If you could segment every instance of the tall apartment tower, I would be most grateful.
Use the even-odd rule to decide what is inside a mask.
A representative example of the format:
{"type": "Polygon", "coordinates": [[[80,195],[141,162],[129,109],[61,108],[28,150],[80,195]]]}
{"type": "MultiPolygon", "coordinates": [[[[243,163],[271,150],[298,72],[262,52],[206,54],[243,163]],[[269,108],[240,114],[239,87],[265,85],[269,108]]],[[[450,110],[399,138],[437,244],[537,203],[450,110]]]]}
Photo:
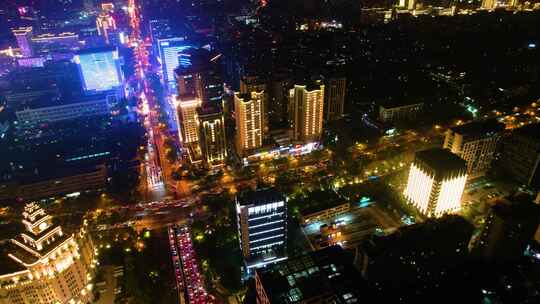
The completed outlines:
{"type": "Polygon", "coordinates": [[[199,139],[204,161],[209,168],[215,168],[224,165],[227,156],[226,135],[223,111],[219,106],[207,103],[198,109],[199,139]]]}
{"type": "Polygon", "coordinates": [[[89,232],[89,228],[86,222],[73,233],[67,233],[36,203],[28,203],[24,208],[22,215],[23,232],[6,244],[6,262],[10,265],[4,265],[0,271],[0,303],[33,303],[37,304],[56,303],[93,303],[92,280],[96,263],[95,256],[95,250],[89,232]]]}
{"type": "Polygon", "coordinates": [[[318,141],[321,137],[323,129],[323,119],[324,103],[325,86],[318,83],[307,85],[295,85],[294,88],[289,91],[289,101],[292,126],[293,136],[294,140],[305,142],[318,141]]]}
{"type": "Polygon", "coordinates": [[[445,149],[431,149],[422,151],[416,153],[415,159],[410,168],[407,185],[404,194],[409,203],[418,208],[420,212],[429,217],[439,217],[447,213],[454,212],[460,209],[461,205],[461,199],[467,179],[467,169],[466,162],[462,159],[449,151],[445,149]]]}
{"type": "Polygon", "coordinates": [[[262,146],[264,130],[264,114],[263,109],[265,94],[264,92],[253,92],[245,94],[235,93],[234,97],[236,128],[236,146],[237,154],[241,156],[245,155],[250,150],[256,149],[262,146]]]}
{"type": "Polygon", "coordinates": [[[15,29],[14,28],[13,33],[16,39],[22,55],[24,57],[32,57],[33,55],[33,51],[31,38],[32,38],[33,31],[32,27],[20,27],[22,28],[15,29]]]}
{"type": "Polygon", "coordinates": [[[260,267],[266,264],[275,262],[285,259],[286,255],[285,251],[287,243],[287,205],[285,196],[276,190],[272,188],[246,192],[241,194],[236,197],[236,206],[240,245],[244,259],[248,269],[260,267]]]}
{"type": "Polygon", "coordinates": [[[200,99],[192,96],[181,96],[177,98],[178,123],[179,125],[179,134],[181,142],[185,144],[193,143],[197,143],[199,139],[198,121],[198,117],[197,108],[201,106],[202,103],[200,99]]]}
{"type": "Polygon", "coordinates": [[[240,94],[249,94],[252,92],[258,93],[263,92],[264,95],[262,108],[265,115],[263,115],[263,136],[268,135],[269,127],[268,117],[269,109],[269,99],[267,86],[266,81],[257,76],[243,76],[240,81],[240,94]]]}
{"type": "Polygon", "coordinates": [[[345,100],[346,90],[346,77],[330,77],[325,80],[325,117],[326,121],[331,121],[336,120],[342,117],[344,113],[345,100]]]}
{"type": "Polygon", "coordinates": [[[467,162],[467,172],[470,178],[481,175],[488,170],[495,156],[496,150],[504,129],[504,125],[499,123],[494,119],[475,122],[451,128],[447,130],[443,148],[447,149],[462,158],[467,162]]]}

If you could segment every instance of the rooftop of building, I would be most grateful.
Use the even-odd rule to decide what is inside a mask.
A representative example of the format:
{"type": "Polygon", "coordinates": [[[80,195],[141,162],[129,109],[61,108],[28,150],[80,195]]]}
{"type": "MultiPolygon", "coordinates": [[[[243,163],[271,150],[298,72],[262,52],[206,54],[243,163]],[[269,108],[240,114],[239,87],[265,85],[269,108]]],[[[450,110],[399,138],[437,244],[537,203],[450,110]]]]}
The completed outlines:
{"type": "Polygon", "coordinates": [[[254,92],[246,93],[242,93],[236,92],[235,95],[236,96],[241,100],[244,102],[248,102],[252,100],[252,93],[256,93],[254,92]]]}
{"type": "Polygon", "coordinates": [[[204,118],[204,116],[209,116],[220,115],[222,114],[222,110],[220,105],[219,104],[209,103],[204,103],[202,106],[197,109],[198,114],[200,118],[204,118]]]}
{"type": "Polygon", "coordinates": [[[530,219],[540,220],[540,205],[533,202],[532,198],[529,196],[524,194],[522,195],[515,195],[501,200],[496,204],[492,207],[492,211],[498,216],[506,220],[513,221],[520,221],[530,219]]]}
{"type": "Polygon", "coordinates": [[[395,252],[421,251],[427,248],[435,248],[437,244],[437,240],[440,240],[439,244],[450,245],[452,240],[458,240],[463,237],[468,243],[473,231],[473,226],[466,220],[462,217],[455,215],[451,215],[436,219],[430,219],[425,222],[407,226],[403,226],[390,235],[382,236],[374,236],[361,244],[359,249],[370,256],[389,255],[395,252]]]}
{"type": "Polygon", "coordinates": [[[104,47],[92,48],[87,48],[77,51],[76,55],[92,54],[110,52],[112,52],[117,50],[116,47],[110,46],[102,46],[104,47]]]}
{"type": "Polygon", "coordinates": [[[274,304],[287,303],[309,303],[310,300],[315,299],[325,303],[349,303],[358,302],[363,281],[360,274],[352,265],[352,258],[340,246],[333,246],[289,259],[257,270],[257,274],[268,297],[270,302],[274,304]]]}
{"type": "Polygon", "coordinates": [[[286,200],[285,196],[274,188],[268,188],[264,189],[250,190],[237,195],[237,202],[241,205],[261,205],[273,202],[285,201],[286,200]]]}
{"type": "Polygon", "coordinates": [[[527,125],[515,130],[514,131],[515,134],[530,138],[536,141],[540,141],[540,123],[534,123],[536,124],[531,124],[527,125]]]}
{"type": "Polygon", "coordinates": [[[490,134],[498,133],[503,132],[505,128],[504,124],[500,123],[495,119],[490,119],[486,120],[477,121],[462,125],[453,127],[450,129],[454,132],[468,137],[479,137],[486,136],[490,134]]]}
{"type": "Polygon", "coordinates": [[[300,213],[304,216],[327,209],[335,207],[343,204],[348,202],[342,198],[337,194],[333,191],[329,191],[315,190],[317,191],[310,192],[304,200],[307,203],[300,204],[300,213]]]}
{"type": "Polygon", "coordinates": [[[451,170],[455,170],[462,169],[466,168],[466,161],[446,149],[438,148],[431,149],[420,151],[416,153],[415,158],[416,160],[420,160],[435,171],[442,172],[451,170]]]}
{"type": "Polygon", "coordinates": [[[409,106],[421,105],[424,103],[414,100],[410,100],[403,98],[396,99],[390,98],[383,101],[380,101],[378,104],[385,109],[402,107],[409,106]]]}

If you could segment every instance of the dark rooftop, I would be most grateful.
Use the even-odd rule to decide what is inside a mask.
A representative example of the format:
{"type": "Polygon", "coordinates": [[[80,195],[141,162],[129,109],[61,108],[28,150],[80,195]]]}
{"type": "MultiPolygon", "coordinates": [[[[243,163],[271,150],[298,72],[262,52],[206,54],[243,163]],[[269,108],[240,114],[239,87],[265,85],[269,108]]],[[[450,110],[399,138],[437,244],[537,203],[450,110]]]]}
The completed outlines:
{"type": "Polygon", "coordinates": [[[111,46],[112,47],[108,47],[90,48],[82,49],[76,53],[77,55],[88,54],[92,54],[106,52],[110,52],[116,50],[116,48],[111,46]]]}
{"type": "Polygon", "coordinates": [[[540,141],[540,123],[535,123],[537,124],[533,124],[527,125],[518,129],[514,131],[514,133],[540,141]]]}
{"type": "Polygon", "coordinates": [[[205,103],[197,110],[199,116],[213,115],[218,114],[222,114],[222,112],[221,107],[217,104],[205,103]]]}
{"type": "Polygon", "coordinates": [[[253,191],[251,190],[237,195],[237,200],[240,205],[256,205],[265,204],[273,202],[285,201],[285,196],[274,188],[268,188],[266,189],[261,189],[253,191]]]}
{"type": "Polygon", "coordinates": [[[414,159],[420,160],[434,170],[438,172],[442,172],[450,170],[462,169],[466,169],[466,164],[465,160],[445,149],[439,148],[430,149],[417,152],[414,159]]]}
{"type": "Polygon", "coordinates": [[[349,303],[358,302],[361,288],[365,286],[360,273],[352,266],[352,258],[340,246],[333,246],[289,259],[272,265],[266,268],[257,270],[257,275],[271,303],[275,304],[288,303],[308,303],[313,300],[317,303],[349,303]]]}
{"type": "Polygon", "coordinates": [[[534,203],[531,198],[527,195],[518,195],[506,198],[493,206],[492,209],[494,213],[498,216],[507,220],[514,221],[519,221],[530,218],[535,219],[540,219],[540,205],[534,203]]]}
{"type": "Polygon", "coordinates": [[[450,128],[451,130],[459,134],[470,137],[480,137],[488,135],[491,133],[498,133],[503,132],[505,128],[504,124],[500,123],[495,119],[490,119],[486,120],[478,121],[458,126],[450,128]]]}

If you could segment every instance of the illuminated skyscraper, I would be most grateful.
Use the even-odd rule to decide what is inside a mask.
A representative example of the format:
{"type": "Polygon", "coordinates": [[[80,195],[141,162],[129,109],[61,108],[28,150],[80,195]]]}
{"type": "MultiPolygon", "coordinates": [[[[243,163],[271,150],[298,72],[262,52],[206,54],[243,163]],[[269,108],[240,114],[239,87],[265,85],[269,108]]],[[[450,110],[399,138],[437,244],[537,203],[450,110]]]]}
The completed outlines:
{"type": "Polygon", "coordinates": [[[218,106],[207,103],[198,109],[199,139],[204,160],[207,166],[211,168],[224,165],[227,156],[226,133],[223,112],[219,106],[218,106]]]}
{"type": "Polygon", "coordinates": [[[179,135],[182,143],[186,144],[190,143],[194,143],[198,142],[199,138],[198,133],[198,119],[197,108],[201,106],[202,103],[200,99],[193,96],[182,96],[177,99],[178,109],[179,131],[179,135]]]}
{"type": "Polygon", "coordinates": [[[244,259],[248,269],[257,268],[269,263],[273,263],[286,258],[285,250],[287,243],[287,205],[285,196],[275,189],[261,189],[263,190],[251,191],[236,196],[236,206],[240,245],[244,259]]]}
{"type": "Polygon", "coordinates": [[[55,224],[54,219],[35,203],[29,203],[24,208],[22,223],[26,231],[9,241],[6,249],[11,265],[2,269],[0,273],[0,303],[31,303],[35,304],[56,303],[90,303],[94,300],[91,281],[94,274],[94,267],[96,262],[94,258],[94,250],[86,222],[79,230],[71,234],[65,233],[60,225],[55,224]]]}
{"type": "Polygon", "coordinates": [[[325,86],[317,83],[318,84],[302,85],[295,85],[294,88],[289,91],[289,99],[291,120],[294,140],[304,142],[319,141],[322,134],[323,128],[324,94],[325,94],[325,86]]]}
{"type": "Polygon", "coordinates": [[[325,119],[328,121],[332,121],[338,119],[342,117],[344,113],[345,100],[346,90],[346,77],[330,77],[325,80],[325,94],[326,92],[325,101],[325,119]]]}
{"type": "Polygon", "coordinates": [[[263,117],[263,136],[267,135],[269,130],[268,120],[269,112],[269,99],[266,81],[256,76],[243,76],[240,81],[240,94],[251,94],[251,92],[263,92],[264,96],[263,97],[263,106],[262,104],[263,113],[267,113],[263,117]]]}
{"type": "Polygon", "coordinates": [[[252,92],[249,94],[245,94],[235,93],[234,97],[235,109],[236,131],[236,146],[237,154],[241,156],[245,155],[250,150],[256,149],[262,147],[264,115],[263,108],[265,95],[264,92],[252,92]]]}
{"type": "Polygon", "coordinates": [[[33,51],[31,39],[32,37],[32,31],[33,31],[32,27],[24,27],[22,28],[15,29],[14,28],[13,33],[16,39],[22,55],[24,57],[32,57],[33,55],[33,51]]]}
{"type": "Polygon", "coordinates": [[[113,17],[107,12],[101,12],[96,18],[96,25],[98,32],[99,35],[104,37],[106,44],[110,44],[111,40],[111,35],[112,33],[113,35],[116,30],[116,23],[113,17]]]}
{"type": "Polygon", "coordinates": [[[78,52],[74,59],[75,63],[78,65],[84,90],[87,92],[98,92],[118,89],[122,84],[122,78],[120,68],[118,52],[116,49],[110,48],[103,48],[99,49],[89,49],[78,52]]]}
{"type": "Polygon", "coordinates": [[[176,87],[175,78],[175,69],[179,68],[180,62],[180,54],[191,47],[191,46],[187,44],[184,37],[176,37],[172,38],[158,39],[157,43],[158,47],[159,56],[158,60],[160,61],[162,68],[163,78],[169,89],[173,89],[176,87]]]}
{"type": "Polygon", "coordinates": [[[407,185],[404,194],[410,204],[414,205],[420,212],[429,217],[439,217],[446,213],[454,212],[460,209],[461,205],[461,199],[465,186],[467,178],[467,167],[465,161],[449,151],[445,149],[431,149],[422,151],[416,153],[415,159],[410,168],[407,185]]]}
{"type": "Polygon", "coordinates": [[[497,1],[495,0],[484,0],[482,1],[482,5],[481,7],[485,9],[492,9],[494,8],[497,1]]]}
{"type": "Polygon", "coordinates": [[[484,173],[490,166],[495,156],[495,152],[497,148],[500,139],[504,130],[504,125],[499,123],[494,118],[493,120],[479,121],[451,128],[447,131],[443,147],[464,159],[467,163],[468,176],[472,176],[484,173]]]}

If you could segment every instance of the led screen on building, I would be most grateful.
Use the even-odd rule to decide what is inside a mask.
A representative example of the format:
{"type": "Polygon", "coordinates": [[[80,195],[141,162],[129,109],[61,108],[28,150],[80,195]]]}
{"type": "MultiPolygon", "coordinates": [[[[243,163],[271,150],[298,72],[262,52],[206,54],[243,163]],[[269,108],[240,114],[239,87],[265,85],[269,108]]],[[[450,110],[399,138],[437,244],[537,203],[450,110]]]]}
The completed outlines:
{"type": "Polygon", "coordinates": [[[121,84],[121,79],[118,61],[118,51],[110,50],[108,51],[100,51],[84,53],[80,54],[75,57],[75,61],[78,65],[85,91],[107,91],[119,87],[121,84]]]}

